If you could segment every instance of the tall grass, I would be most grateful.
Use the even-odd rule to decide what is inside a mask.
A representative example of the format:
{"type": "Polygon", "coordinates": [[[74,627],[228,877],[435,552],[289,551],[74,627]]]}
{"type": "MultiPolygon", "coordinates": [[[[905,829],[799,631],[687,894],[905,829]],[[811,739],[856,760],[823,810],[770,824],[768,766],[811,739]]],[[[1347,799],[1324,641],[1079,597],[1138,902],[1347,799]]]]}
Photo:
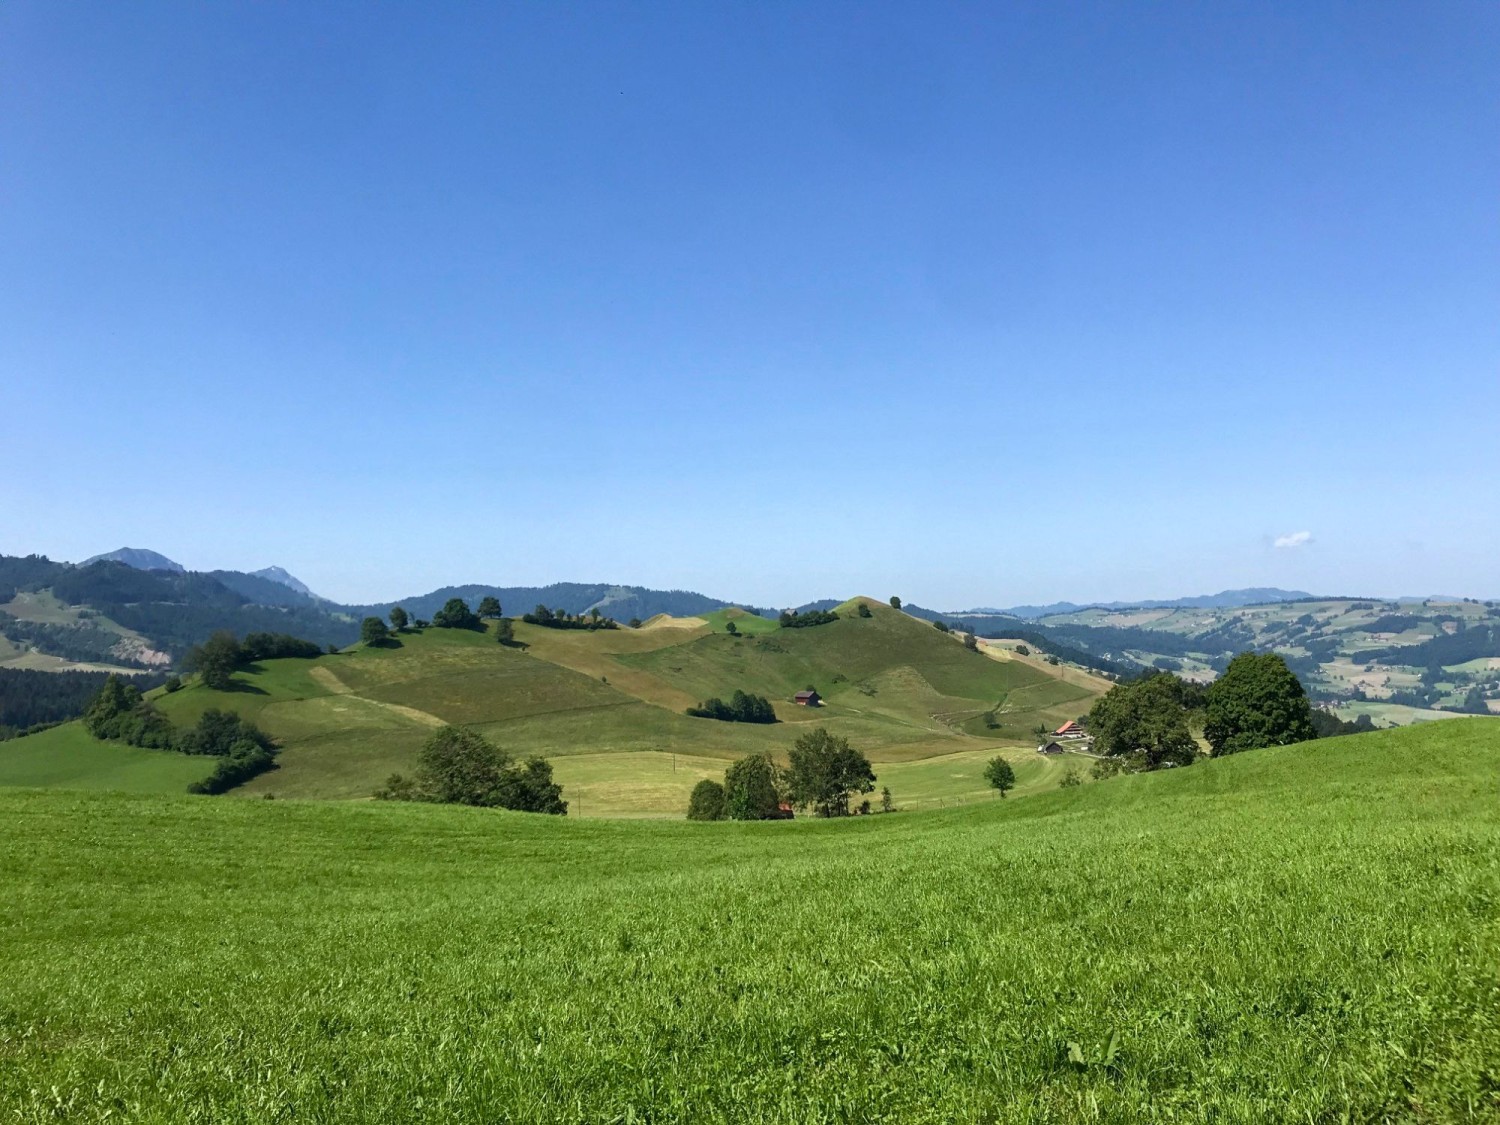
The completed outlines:
{"type": "Polygon", "coordinates": [[[15,1120],[231,1121],[1462,1121],[1500,1117],[1500,724],[1475,719],[1259,752],[1180,770],[948,812],[794,824],[580,823],[478,810],[3,791],[0,798],[0,1106],[15,1120]]]}

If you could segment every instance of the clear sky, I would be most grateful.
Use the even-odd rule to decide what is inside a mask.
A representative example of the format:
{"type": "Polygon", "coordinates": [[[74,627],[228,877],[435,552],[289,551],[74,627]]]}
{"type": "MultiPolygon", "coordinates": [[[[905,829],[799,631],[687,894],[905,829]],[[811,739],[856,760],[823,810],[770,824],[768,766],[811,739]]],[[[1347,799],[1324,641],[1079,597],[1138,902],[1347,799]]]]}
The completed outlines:
{"type": "Polygon", "coordinates": [[[0,552],[77,559],[119,546],[153,547],[196,569],[282,566],[340,601],[399,597],[453,582],[619,581],[776,605],[865,592],[940,607],[1175,596],[1255,584],[1347,593],[1500,595],[1500,5],[1484,4],[658,4],[8,3],[0,9],[0,552]]]}

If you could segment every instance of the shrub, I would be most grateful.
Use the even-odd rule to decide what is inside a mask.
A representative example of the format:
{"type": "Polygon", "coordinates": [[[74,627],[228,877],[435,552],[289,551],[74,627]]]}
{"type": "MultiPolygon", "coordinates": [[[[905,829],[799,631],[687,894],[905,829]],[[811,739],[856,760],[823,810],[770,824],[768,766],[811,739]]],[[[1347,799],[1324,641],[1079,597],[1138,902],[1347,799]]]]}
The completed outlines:
{"type": "Polygon", "coordinates": [[[567,812],[567,802],[561,799],[561,787],[553,782],[550,764],[540,757],[529,758],[523,763],[516,763],[509,754],[476,732],[449,725],[432,734],[419,752],[417,773],[413,779],[393,774],[375,796],[382,799],[415,800],[561,815],[567,812]]]}
{"type": "Polygon", "coordinates": [[[726,792],[723,785],[710,779],[704,779],[695,786],[690,797],[687,819],[699,821],[715,821],[727,819],[728,813],[726,792]]]}

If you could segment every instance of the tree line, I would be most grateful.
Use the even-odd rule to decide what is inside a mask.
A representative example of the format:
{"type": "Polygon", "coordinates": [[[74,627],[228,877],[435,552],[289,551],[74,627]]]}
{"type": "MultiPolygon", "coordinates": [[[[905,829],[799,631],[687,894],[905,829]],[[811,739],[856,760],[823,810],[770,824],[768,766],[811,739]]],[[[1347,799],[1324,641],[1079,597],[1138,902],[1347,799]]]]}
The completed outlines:
{"type": "Polygon", "coordinates": [[[191,793],[219,794],[275,767],[276,746],[272,740],[253,723],[234,713],[212,708],[206,710],[192,728],[179,729],[144,697],[139,687],[111,674],[84,712],[82,723],[94,738],[142,747],[219,758],[215,771],[207,778],[188,787],[191,793]]]}
{"type": "Polygon", "coordinates": [[[286,634],[264,632],[248,634],[241,643],[230,630],[217,630],[205,641],[190,650],[185,662],[188,671],[196,672],[204,685],[215,690],[231,690],[233,672],[263,660],[281,658],[318,658],[324,651],[316,643],[286,634]]]}
{"type": "MultiPolygon", "coordinates": [[[[851,816],[850,798],[873,790],[876,776],[866,755],[851,747],[847,740],[820,728],[797,739],[790,750],[786,767],[779,766],[768,754],[752,754],[729,765],[722,783],[704,778],[691,792],[687,816],[691,821],[788,819],[794,808],[810,809],[820,818],[851,816]]],[[[887,812],[892,808],[889,790],[884,790],[882,803],[887,812]]],[[[864,814],[870,811],[870,801],[863,801],[857,811],[864,814]]]]}
{"type": "Polygon", "coordinates": [[[585,614],[570,614],[561,609],[553,610],[539,603],[533,611],[522,616],[523,622],[544,627],[558,629],[611,630],[619,628],[619,623],[611,617],[602,615],[596,607],[591,609],[585,614]]]}
{"type": "Polygon", "coordinates": [[[730,722],[769,724],[778,722],[771,702],[766,697],[747,693],[736,689],[728,703],[716,696],[686,709],[688,716],[707,718],[730,722]]]}
{"type": "Polygon", "coordinates": [[[830,623],[839,620],[839,614],[832,610],[811,609],[800,613],[795,610],[783,610],[778,619],[778,623],[781,628],[799,628],[812,627],[830,623]]]}
{"type": "MultiPolygon", "coordinates": [[[[109,675],[105,672],[75,671],[48,672],[29,669],[0,669],[0,741],[79,717],[92,699],[96,697],[109,675]]],[[[164,677],[158,676],[134,678],[145,690],[158,685],[164,677]]]]}

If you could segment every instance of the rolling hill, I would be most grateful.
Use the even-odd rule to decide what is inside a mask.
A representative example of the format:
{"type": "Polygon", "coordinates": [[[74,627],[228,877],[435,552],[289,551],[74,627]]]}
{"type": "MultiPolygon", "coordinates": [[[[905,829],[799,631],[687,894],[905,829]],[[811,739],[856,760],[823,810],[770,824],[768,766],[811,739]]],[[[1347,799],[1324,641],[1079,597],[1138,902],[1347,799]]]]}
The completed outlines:
{"type": "Polygon", "coordinates": [[[18,1120],[587,1122],[1032,1121],[1041,1122],[1494,1121],[1500,1114],[1500,721],[1471,719],[1241,754],[1191,767],[941,812],[776,824],[614,823],[425,805],[208,799],[28,790],[0,790],[0,1052],[0,1100],[18,1120]]]}
{"type": "MultiPolygon", "coordinates": [[[[244,795],[367,798],[392,772],[410,771],[416,750],[435,728],[447,723],[471,725],[518,755],[539,754],[553,760],[558,778],[587,815],[680,815],[692,785],[747,752],[783,753],[799,733],[819,725],[846,737],[879,764],[900,801],[937,801],[983,796],[982,761],[1000,748],[1022,761],[1022,785],[1056,779],[1060,764],[1035,760],[1033,727],[1057,725],[1086,711],[1107,682],[998,649],[988,655],[967,651],[958,639],[880,603],[862,599],[871,609],[865,618],[848,602],[841,620],[813,628],[785,629],[739,610],[706,619],[659,618],[641,629],[561,630],[516,623],[514,648],[497,644],[493,632],[435,629],[403,632],[390,647],[361,647],[316,659],[268,660],[235,677],[233,691],[214,691],[196,683],[172,694],[157,693],[156,704],[176,723],[189,726],[208,707],[238,711],[281,742],[280,768],[245,785],[244,795]],[[740,689],[772,699],[780,722],[772,725],[727,723],[686,716],[685,707],[740,689]],[[824,707],[796,707],[790,696],[807,685],[823,693],[824,707]],[[746,620],[746,632],[731,636],[723,629],[729,620],[746,620]],[[910,794],[895,782],[911,778],[910,794]]],[[[76,723],[24,739],[32,760],[55,742],[63,779],[79,775],[66,761],[78,739],[76,723]]],[[[0,785],[12,776],[8,747],[0,744],[0,785]]]]}

